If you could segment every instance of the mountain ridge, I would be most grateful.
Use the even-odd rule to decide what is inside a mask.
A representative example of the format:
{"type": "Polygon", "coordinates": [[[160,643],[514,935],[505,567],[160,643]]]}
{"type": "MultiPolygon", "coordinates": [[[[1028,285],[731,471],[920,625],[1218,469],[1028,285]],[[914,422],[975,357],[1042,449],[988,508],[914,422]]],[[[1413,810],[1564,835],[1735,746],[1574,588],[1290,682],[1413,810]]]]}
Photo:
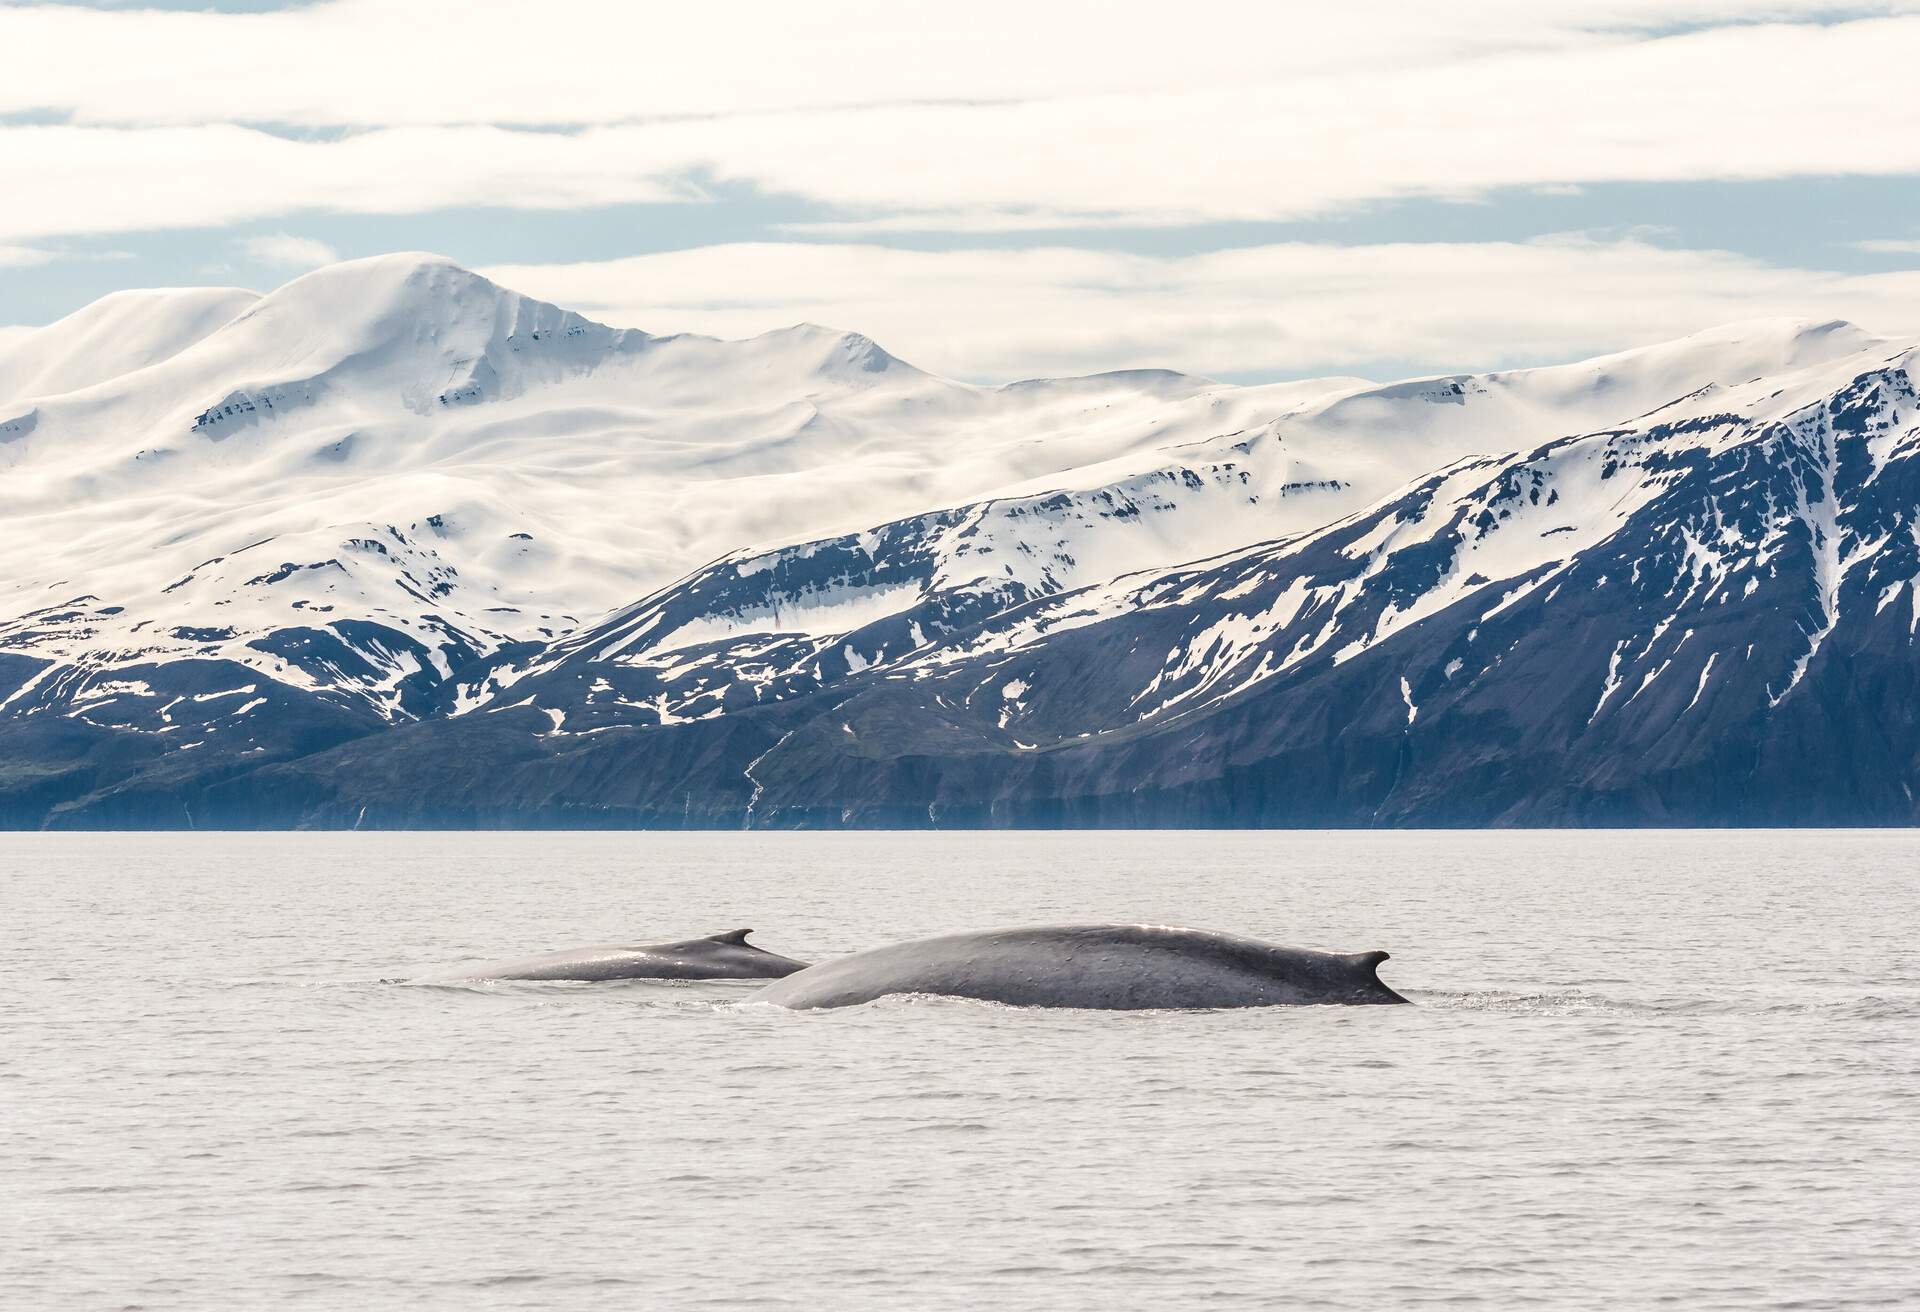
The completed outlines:
{"type": "MultiPolygon", "coordinates": [[[[0,401],[33,421],[0,444],[1,504],[18,548],[0,580],[0,823],[38,825],[1912,823],[1920,753],[1914,720],[1920,445],[1912,346],[1833,321],[1757,320],[1568,365],[1371,383],[1343,378],[1241,388],[1151,369],[981,388],[928,375],[862,336],[801,324],[738,342],[614,329],[508,291],[439,258],[403,255],[323,269],[244,305],[222,324],[154,322],[126,358],[166,354],[73,392],[0,401]]],[[[0,377],[50,377],[43,347],[0,346],[0,377]]]]}

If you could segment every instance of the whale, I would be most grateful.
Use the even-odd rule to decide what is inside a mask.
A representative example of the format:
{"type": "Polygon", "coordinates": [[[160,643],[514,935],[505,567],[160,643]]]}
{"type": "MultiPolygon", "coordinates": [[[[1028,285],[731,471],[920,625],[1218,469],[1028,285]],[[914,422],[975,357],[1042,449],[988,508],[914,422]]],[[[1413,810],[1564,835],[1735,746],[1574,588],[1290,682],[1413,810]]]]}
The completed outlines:
{"type": "Polygon", "coordinates": [[[600,944],[505,961],[478,964],[423,977],[424,982],[450,982],[468,980],[601,981],[640,979],[677,980],[775,980],[804,969],[808,964],[770,952],[746,941],[752,930],[744,928],[693,940],[649,945],[600,944]]]}
{"type": "Polygon", "coordinates": [[[954,934],[878,947],[808,967],[755,991],[746,1001],[796,1009],[851,1007],[892,995],[921,994],[975,999],[1015,1006],[1114,1010],[1199,1009],[1334,1004],[1394,1004],[1408,1001],[1380,981],[1375,970],[1389,957],[1385,951],[1339,954],[1281,946],[1245,937],[1193,928],[1131,924],[1092,924],[1013,928],[954,934]]]}

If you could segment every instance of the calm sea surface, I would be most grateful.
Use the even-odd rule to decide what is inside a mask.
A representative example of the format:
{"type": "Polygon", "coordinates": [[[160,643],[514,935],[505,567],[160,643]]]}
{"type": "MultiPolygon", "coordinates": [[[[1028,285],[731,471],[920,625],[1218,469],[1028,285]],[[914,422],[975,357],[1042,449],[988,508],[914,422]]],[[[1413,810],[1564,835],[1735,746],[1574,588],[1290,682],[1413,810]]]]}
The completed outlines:
{"type": "Polygon", "coordinates": [[[1920,1297],[1920,834],[1767,832],[1482,834],[0,835],[0,1299],[6,1309],[511,1308],[1103,1309],[1218,1307],[1915,1308],[1920,1297]],[[1334,950],[1390,949],[1382,977],[1421,1006],[1134,1014],[1027,1010],[913,999],[812,1014],[741,1004],[752,985],[383,984],[441,964],[602,941],[658,941],[753,925],[766,948],[809,959],[945,930],[1076,920],[1179,922],[1334,950]]]}

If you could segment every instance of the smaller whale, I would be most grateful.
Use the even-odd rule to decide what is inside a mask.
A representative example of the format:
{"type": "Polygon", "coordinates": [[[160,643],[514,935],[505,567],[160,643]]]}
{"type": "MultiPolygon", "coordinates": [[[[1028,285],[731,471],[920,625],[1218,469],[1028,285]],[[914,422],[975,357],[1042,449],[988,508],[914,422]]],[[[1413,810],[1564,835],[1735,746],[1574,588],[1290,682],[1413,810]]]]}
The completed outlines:
{"type": "Polygon", "coordinates": [[[758,990],[749,1000],[796,1009],[853,1006],[896,994],[928,994],[970,998],[1017,1006],[1104,1009],[1203,1009],[1282,1005],[1403,1003],[1408,1001],[1379,981],[1375,968],[1389,956],[1382,951],[1345,955],[1290,948],[1232,935],[1180,927],[1104,924],[1009,929],[957,934],[885,946],[810,967],[758,990]]]}
{"type": "Polygon", "coordinates": [[[449,982],[467,980],[599,981],[635,979],[682,980],[778,979],[806,968],[806,963],[772,953],[746,942],[751,930],[744,928],[704,938],[654,945],[597,945],[506,961],[485,963],[424,977],[427,981],[449,982]]]}

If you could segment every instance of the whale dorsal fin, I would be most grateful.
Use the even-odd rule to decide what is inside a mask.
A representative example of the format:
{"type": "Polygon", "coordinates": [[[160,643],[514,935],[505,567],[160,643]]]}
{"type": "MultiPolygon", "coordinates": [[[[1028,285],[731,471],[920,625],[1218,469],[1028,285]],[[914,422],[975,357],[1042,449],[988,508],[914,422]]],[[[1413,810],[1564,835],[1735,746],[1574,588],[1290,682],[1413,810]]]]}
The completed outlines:
{"type": "Polygon", "coordinates": [[[720,945],[743,946],[750,946],[747,942],[748,935],[753,932],[750,928],[743,928],[710,936],[707,941],[720,945]]]}
{"type": "Polygon", "coordinates": [[[1377,969],[1379,965],[1389,959],[1389,953],[1379,950],[1358,953],[1346,954],[1343,959],[1360,979],[1377,981],[1377,969]]]}

